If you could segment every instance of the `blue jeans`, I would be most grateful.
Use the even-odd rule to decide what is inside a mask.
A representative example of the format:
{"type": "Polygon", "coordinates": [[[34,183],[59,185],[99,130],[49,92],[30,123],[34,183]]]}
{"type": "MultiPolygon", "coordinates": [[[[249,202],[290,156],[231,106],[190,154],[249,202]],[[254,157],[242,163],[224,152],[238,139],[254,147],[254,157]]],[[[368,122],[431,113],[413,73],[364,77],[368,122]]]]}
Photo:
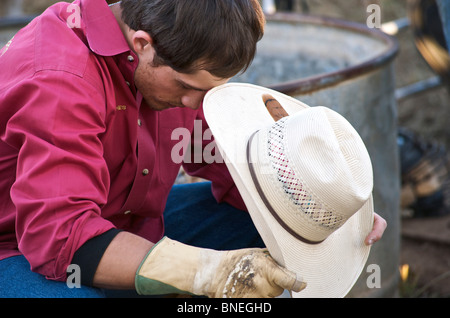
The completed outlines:
{"type": "MultiPolygon", "coordinates": [[[[221,250],[255,247],[263,247],[264,245],[247,212],[240,211],[225,203],[217,204],[211,193],[211,186],[209,182],[175,185],[170,193],[164,214],[166,231],[165,235],[173,239],[190,245],[221,250]]],[[[138,297],[135,291],[111,291],[83,286],[79,288],[69,288],[65,282],[57,282],[48,280],[41,275],[30,271],[30,265],[23,256],[16,256],[0,261],[0,298],[11,297],[19,298],[24,297],[68,298],[138,297]]]]}

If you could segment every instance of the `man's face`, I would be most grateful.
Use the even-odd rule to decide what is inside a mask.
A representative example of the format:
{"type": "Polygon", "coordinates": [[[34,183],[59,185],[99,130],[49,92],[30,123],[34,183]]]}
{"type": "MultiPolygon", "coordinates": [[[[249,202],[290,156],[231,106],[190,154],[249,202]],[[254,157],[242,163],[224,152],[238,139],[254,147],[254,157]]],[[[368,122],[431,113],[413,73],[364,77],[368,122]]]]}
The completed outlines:
{"type": "Polygon", "coordinates": [[[217,78],[205,70],[201,70],[191,74],[180,73],[167,66],[153,66],[152,63],[155,52],[149,43],[148,46],[139,57],[139,64],[135,73],[135,83],[138,90],[140,91],[149,107],[158,111],[175,107],[187,107],[192,109],[196,109],[200,106],[207,91],[215,87],[226,83],[230,79],[217,78]]]}

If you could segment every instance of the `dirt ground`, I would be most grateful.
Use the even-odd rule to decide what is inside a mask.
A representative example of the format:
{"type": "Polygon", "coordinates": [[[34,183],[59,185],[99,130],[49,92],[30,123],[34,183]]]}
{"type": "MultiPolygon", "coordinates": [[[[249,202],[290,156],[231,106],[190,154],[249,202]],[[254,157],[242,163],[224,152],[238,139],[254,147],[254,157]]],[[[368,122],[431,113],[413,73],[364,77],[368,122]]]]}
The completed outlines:
{"type": "MultiPolygon", "coordinates": [[[[410,272],[400,284],[398,294],[402,297],[450,297],[450,216],[437,218],[417,219],[402,218],[400,266],[407,264],[410,272]]],[[[449,93],[445,87],[440,87],[398,102],[398,121],[399,125],[410,129],[427,139],[442,143],[450,150],[450,127],[447,123],[450,117],[449,93]]],[[[369,4],[378,4],[381,9],[381,18],[383,23],[407,17],[407,0],[300,0],[300,11],[319,15],[335,17],[358,22],[365,23],[368,17],[367,8],[369,4]]],[[[414,44],[413,33],[407,28],[400,31],[396,36],[400,45],[400,51],[394,63],[396,78],[397,89],[436,75],[419,53],[414,44]]],[[[23,14],[33,14],[38,13],[55,0],[23,0],[23,14]]],[[[6,1],[1,1],[0,6],[0,16],[4,15],[6,1]]]]}

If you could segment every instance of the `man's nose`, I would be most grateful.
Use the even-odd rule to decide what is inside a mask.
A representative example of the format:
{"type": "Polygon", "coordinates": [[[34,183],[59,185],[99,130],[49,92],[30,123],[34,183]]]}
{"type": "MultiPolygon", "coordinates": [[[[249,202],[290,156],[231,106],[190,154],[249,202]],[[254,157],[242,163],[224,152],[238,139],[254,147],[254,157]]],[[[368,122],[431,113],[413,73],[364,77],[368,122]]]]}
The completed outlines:
{"type": "Polygon", "coordinates": [[[186,94],[182,97],[181,101],[184,106],[195,110],[199,108],[206,94],[206,91],[201,91],[191,90],[190,92],[186,94]]]}

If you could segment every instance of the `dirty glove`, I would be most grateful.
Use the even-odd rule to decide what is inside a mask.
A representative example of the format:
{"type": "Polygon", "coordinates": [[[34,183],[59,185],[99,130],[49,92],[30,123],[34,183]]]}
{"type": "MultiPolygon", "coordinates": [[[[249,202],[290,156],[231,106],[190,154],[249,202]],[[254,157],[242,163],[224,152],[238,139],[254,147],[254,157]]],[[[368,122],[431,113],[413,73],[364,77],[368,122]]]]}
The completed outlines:
{"type": "Polygon", "coordinates": [[[275,297],[281,295],[284,289],[291,290],[298,292],[305,288],[306,284],[297,278],[295,274],[279,266],[268,253],[266,249],[244,249],[229,251],[221,251],[199,248],[183,244],[165,237],[153,247],[142,262],[136,273],[135,285],[138,293],[142,295],[186,294],[207,296],[211,298],[232,298],[236,297],[249,298],[256,298],[275,297]]]}

